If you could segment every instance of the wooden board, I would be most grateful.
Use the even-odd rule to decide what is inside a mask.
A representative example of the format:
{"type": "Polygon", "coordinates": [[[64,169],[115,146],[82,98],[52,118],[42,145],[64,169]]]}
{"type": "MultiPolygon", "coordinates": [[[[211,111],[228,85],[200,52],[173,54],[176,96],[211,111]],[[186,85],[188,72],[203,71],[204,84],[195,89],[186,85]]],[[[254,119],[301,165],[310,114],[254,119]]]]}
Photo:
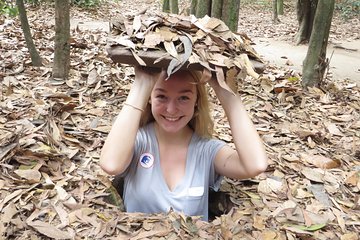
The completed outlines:
{"type": "MultiPolygon", "coordinates": [[[[146,66],[158,68],[168,68],[170,61],[174,58],[165,52],[160,50],[156,50],[146,51],[140,50],[135,53],[146,63],[146,66]]],[[[106,50],[110,58],[115,63],[119,63],[133,65],[139,65],[139,63],[134,56],[131,50],[127,47],[119,46],[107,46],[106,50]]],[[[250,59],[251,62],[255,70],[259,74],[263,72],[265,68],[265,64],[262,63],[255,60],[250,59]]],[[[199,63],[195,63],[191,64],[187,61],[182,67],[183,69],[198,70],[202,70],[203,66],[199,63]]]]}
{"type": "MultiPolygon", "coordinates": [[[[140,50],[135,53],[146,63],[146,66],[158,68],[167,68],[170,62],[173,58],[168,54],[163,51],[159,50],[155,50],[147,51],[140,50]],[[157,59],[161,59],[160,61],[156,61],[157,59]]],[[[119,46],[111,46],[106,49],[108,53],[110,58],[116,63],[120,63],[132,65],[139,65],[139,63],[134,56],[134,55],[130,49],[125,47],[119,46]]],[[[193,64],[189,65],[189,62],[186,62],[182,68],[187,68],[193,70],[201,70],[203,67],[199,64],[193,64]]]]}

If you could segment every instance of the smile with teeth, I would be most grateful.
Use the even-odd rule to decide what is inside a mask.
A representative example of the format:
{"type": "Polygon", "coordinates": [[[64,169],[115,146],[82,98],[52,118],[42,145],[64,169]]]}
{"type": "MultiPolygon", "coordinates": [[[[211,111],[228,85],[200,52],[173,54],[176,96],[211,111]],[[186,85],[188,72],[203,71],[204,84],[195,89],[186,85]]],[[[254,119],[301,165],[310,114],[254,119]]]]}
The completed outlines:
{"type": "Polygon", "coordinates": [[[162,116],[167,120],[173,122],[174,122],[180,119],[182,117],[170,117],[162,116]]]}

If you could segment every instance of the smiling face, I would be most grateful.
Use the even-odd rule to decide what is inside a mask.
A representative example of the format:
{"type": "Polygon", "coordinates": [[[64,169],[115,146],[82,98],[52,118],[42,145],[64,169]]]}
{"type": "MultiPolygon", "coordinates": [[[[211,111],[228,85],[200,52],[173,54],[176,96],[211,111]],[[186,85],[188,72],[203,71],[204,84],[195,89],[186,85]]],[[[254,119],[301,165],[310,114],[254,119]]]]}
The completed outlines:
{"type": "Polygon", "coordinates": [[[167,80],[159,80],[155,85],[151,95],[151,108],[153,116],[161,129],[168,133],[177,133],[184,129],[192,118],[194,114],[194,110],[197,99],[197,93],[196,86],[193,79],[189,73],[182,71],[174,74],[167,80]]]}

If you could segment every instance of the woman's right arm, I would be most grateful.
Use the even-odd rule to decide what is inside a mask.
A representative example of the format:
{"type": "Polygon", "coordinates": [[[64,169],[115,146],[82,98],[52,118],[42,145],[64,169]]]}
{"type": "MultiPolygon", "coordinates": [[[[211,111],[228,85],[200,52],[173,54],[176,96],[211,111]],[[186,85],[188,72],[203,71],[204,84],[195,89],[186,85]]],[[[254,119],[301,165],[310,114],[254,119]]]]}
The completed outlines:
{"type": "Polygon", "coordinates": [[[156,81],[160,78],[165,78],[165,71],[157,72],[152,71],[139,67],[135,67],[135,79],[126,100],[126,104],[124,104],[113,125],[105,142],[101,152],[100,163],[101,168],[107,173],[111,175],[115,175],[123,173],[129,165],[133,154],[136,135],[139,128],[139,125],[142,111],[138,109],[144,109],[148,103],[152,89],[156,81]]]}

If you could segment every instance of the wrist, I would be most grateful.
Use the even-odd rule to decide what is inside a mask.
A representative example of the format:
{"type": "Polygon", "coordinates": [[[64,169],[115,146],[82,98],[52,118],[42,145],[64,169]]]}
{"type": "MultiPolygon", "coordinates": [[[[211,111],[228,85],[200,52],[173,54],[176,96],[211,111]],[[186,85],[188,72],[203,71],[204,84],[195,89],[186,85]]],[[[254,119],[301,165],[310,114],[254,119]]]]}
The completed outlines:
{"type": "Polygon", "coordinates": [[[123,106],[126,106],[138,111],[140,111],[142,114],[144,111],[144,109],[135,105],[131,104],[127,102],[125,102],[124,101],[123,106]]]}

